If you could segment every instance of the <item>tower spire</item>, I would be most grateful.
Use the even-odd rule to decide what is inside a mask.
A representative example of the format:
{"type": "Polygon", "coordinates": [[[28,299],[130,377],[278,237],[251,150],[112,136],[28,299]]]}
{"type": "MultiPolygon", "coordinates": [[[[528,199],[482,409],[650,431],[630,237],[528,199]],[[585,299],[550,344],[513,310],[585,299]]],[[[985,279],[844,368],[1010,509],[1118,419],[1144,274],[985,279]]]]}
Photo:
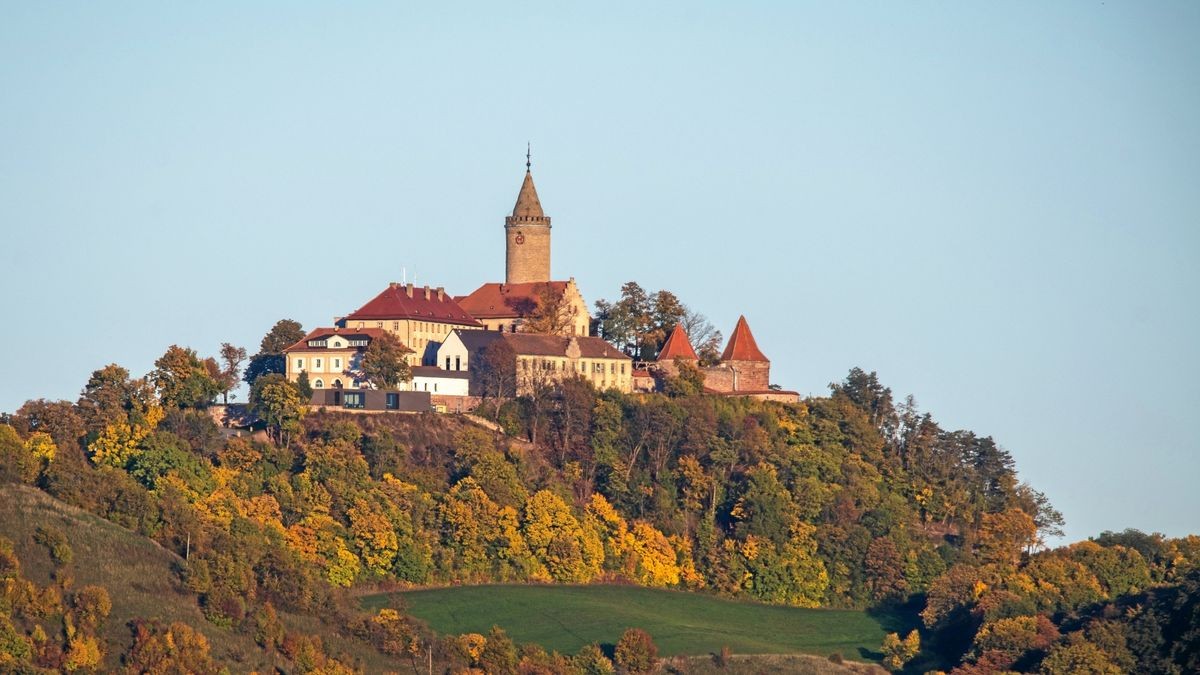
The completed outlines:
{"type": "Polygon", "coordinates": [[[531,170],[531,144],[527,140],[527,160],[526,165],[528,174],[531,170]]]}

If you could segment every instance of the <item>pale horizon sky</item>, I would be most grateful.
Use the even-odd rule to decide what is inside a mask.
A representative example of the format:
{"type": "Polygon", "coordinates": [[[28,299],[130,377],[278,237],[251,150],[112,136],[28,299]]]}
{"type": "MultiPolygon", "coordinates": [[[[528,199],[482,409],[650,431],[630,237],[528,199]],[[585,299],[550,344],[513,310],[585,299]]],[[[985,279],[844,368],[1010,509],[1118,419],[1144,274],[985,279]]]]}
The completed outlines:
{"type": "Polygon", "coordinates": [[[745,314],[780,386],[820,396],[854,366],[876,371],[899,401],[909,393],[944,426],[992,436],[1015,457],[1020,474],[1065,513],[1070,540],[1131,527],[1177,536],[1200,531],[1200,438],[1196,426],[1200,372],[1200,5],[1193,2],[870,4],[745,3],[453,4],[420,7],[302,3],[26,3],[0,2],[0,262],[3,268],[0,411],[12,411],[30,398],[75,399],[91,371],[115,361],[140,376],[173,343],[213,356],[225,340],[256,350],[263,334],[281,317],[314,328],[355,309],[403,273],[460,295],[503,276],[503,224],[523,177],[525,143],[531,140],[538,193],[553,222],[553,275],[576,278],[588,302],[616,296],[623,281],[672,290],[726,333],[745,314]]]}

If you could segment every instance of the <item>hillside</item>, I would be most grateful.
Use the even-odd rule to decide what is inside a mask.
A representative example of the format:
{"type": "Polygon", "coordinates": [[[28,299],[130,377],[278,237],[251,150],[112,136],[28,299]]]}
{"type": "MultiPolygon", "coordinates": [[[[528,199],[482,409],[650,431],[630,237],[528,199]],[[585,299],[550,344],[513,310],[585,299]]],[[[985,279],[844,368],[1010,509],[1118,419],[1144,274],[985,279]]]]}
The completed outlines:
{"type": "MultiPolygon", "coordinates": [[[[197,596],[179,585],[179,569],[184,560],[147,538],[53,498],[32,487],[0,484],[0,536],[12,542],[21,562],[23,576],[43,586],[69,578],[68,587],[99,586],[106,588],[113,606],[101,633],[106,645],[105,670],[116,670],[132,639],[129,622],[135,619],[156,619],[166,622],[182,622],[203,633],[212,645],[212,657],[236,671],[270,670],[285,662],[261,649],[250,635],[214,625],[202,615],[197,596]],[[46,548],[33,540],[36,530],[49,525],[64,532],[74,553],[75,563],[57,571],[46,548]]],[[[394,662],[351,640],[345,640],[313,618],[284,614],[283,621],[290,627],[318,633],[336,651],[344,652],[371,670],[397,666],[394,662]]]]}
{"type": "Polygon", "coordinates": [[[830,394],[793,404],[712,396],[674,385],[670,395],[598,391],[585,379],[566,379],[526,396],[489,400],[478,414],[497,423],[490,429],[450,414],[358,414],[307,409],[298,387],[270,374],[257,379],[250,402],[267,424],[267,435],[239,436],[217,427],[206,411],[210,372],[195,354],[174,346],[149,379],[135,379],[115,364],[93,373],[78,402],[33,400],[0,420],[0,483],[6,485],[0,535],[0,577],[24,567],[0,603],[0,636],[21,664],[57,667],[67,659],[125,659],[145,671],[165,658],[189,673],[262,668],[340,673],[413,667],[422,657],[444,671],[579,673],[632,657],[628,649],[603,652],[591,642],[611,645],[623,628],[650,628],[627,636],[645,656],[656,639],[664,654],[702,654],[727,643],[737,652],[841,652],[897,670],[956,669],[961,675],[992,670],[1061,672],[1059,665],[1086,661],[1096,672],[1172,672],[1196,667],[1195,599],[1200,587],[1200,536],[1175,539],[1130,530],[1050,550],[1044,543],[1063,523],[1045,495],[1019,481],[1013,457],[991,438],[944,428],[910,401],[898,406],[874,375],[855,369],[830,394]],[[353,600],[366,592],[427,588],[390,608],[379,595],[364,610],[353,600]],[[164,648],[183,639],[195,644],[187,659],[164,648]],[[57,541],[74,549],[74,556],[53,554],[57,541]],[[900,606],[911,619],[891,622],[900,606]]]}

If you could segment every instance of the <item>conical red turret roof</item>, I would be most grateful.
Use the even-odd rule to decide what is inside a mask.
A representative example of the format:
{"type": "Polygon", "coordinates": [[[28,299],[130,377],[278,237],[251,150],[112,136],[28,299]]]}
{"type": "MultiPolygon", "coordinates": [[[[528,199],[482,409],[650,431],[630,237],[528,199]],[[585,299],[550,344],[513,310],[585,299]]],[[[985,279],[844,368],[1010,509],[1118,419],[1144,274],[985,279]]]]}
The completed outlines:
{"type": "Polygon", "coordinates": [[[512,216],[518,218],[545,218],[544,214],[532,177],[531,173],[528,169],[522,185],[513,211],[512,216]]]}
{"type": "Polygon", "coordinates": [[[666,361],[679,358],[688,360],[699,361],[698,357],[692,346],[684,328],[680,325],[676,325],[661,349],[657,358],[660,361],[666,361]]]}
{"type": "Polygon", "coordinates": [[[722,361],[758,361],[769,362],[769,360],[759,349],[744,316],[740,316],[732,334],[722,355],[722,361]]]}

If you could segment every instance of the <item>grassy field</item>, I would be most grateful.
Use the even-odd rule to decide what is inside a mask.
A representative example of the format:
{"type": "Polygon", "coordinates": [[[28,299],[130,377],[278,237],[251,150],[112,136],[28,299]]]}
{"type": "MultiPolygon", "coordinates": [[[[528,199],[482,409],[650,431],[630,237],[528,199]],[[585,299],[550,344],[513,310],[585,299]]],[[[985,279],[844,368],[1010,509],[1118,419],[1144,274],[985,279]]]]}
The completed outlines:
{"type": "MultiPolygon", "coordinates": [[[[785,654],[804,653],[825,656],[837,652],[850,659],[873,661],[885,633],[903,628],[900,617],[847,610],[803,609],[733,601],[701,594],[623,586],[527,586],[499,585],[462,587],[404,592],[397,595],[411,614],[427,622],[432,629],[443,634],[486,633],[493,624],[503,627],[516,642],[532,642],[562,653],[574,653],[588,643],[613,644],[626,628],[639,627],[650,632],[663,655],[703,655],[717,652],[726,644],[737,654],[785,654]]],[[[374,608],[387,605],[393,596],[385,594],[364,597],[363,606],[374,608]]]]}

